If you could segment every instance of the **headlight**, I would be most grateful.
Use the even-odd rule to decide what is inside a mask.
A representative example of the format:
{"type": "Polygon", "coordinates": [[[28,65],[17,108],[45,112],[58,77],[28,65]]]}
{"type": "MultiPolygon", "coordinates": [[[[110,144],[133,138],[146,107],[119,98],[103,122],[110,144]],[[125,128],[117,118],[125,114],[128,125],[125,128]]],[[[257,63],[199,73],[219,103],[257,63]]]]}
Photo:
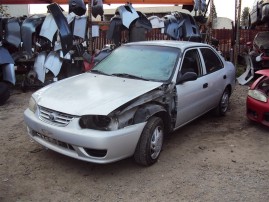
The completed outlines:
{"type": "Polygon", "coordinates": [[[118,121],[116,118],[112,118],[107,116],[99,115],[85,115],[80,118],[79,123],[81,128],[86,128],[98,130],[108,130],[106,131],[114,130],[118,129],[118,121]]]}
{"type": "Polygon", "coordinates": [[[253,98],[262,102],[265,102],[266,104],[267,100],[267,96],[261,92],[257,90],[248,90],[248,96],[252,97],[253,98]]]}
{"type": "Polygon", "coordinates": [[[33,112],[35,113],[37,108],[37,105],[35,99],[32,97],[31,96],[29,103],[29,109],[33,112]]]}

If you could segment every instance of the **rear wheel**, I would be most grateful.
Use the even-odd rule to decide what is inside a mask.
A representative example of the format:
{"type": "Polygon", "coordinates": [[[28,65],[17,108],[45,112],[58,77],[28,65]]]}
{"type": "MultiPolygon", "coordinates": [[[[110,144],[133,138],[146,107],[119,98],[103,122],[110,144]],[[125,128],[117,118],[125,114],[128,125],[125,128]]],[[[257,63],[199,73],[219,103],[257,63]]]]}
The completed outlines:
{"type": "Polygon", "coordinates": [[[151,117],[145,127],[142,133],[138,143],[134,154],[134,158],[137,163],[142,165],[147,166],[154,164],[158,159],[162,148],[164,136],[164,125],[162,119],[158,117],[151,117]]]}
{"type": "Polygon", "coordinates": [[[230,98],[229,90],[226,88],[223,93],[218,106],[215,110],[216,114],[216,115],[220,116],[224,116],[228,109],[229,105],[229,96],[230,98]]]}

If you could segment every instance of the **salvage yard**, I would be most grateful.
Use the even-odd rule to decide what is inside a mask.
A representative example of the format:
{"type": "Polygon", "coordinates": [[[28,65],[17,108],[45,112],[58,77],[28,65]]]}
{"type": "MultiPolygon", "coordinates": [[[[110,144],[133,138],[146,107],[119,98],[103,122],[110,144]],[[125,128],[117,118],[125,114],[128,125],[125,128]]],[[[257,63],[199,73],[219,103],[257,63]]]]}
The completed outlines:
{"type": "Polygon", "coordinates": [[[12,95],[4,106],[0,106],[0,138],[1,144],[0,151],[1,155],[0,162],[0,202],[28,201],[161,201],[269,201],[269,140],[268,127],[249,122],[245,115],[245,101],[248,87],[237,85],[230,101],[230,108],[225,117],[219,118],[209,113],[188,125],[176,131],[165,141],[163,150],[158,162],[150,167],[142,167],[135,164],[131,158],[110,164],[99,165],[76,160],[46,149],[31,140],[27,134],[26,127],[23,120],[23,113],[27,106],[32,92],[23,93],[17,89],[12,90],[12,95]]]}

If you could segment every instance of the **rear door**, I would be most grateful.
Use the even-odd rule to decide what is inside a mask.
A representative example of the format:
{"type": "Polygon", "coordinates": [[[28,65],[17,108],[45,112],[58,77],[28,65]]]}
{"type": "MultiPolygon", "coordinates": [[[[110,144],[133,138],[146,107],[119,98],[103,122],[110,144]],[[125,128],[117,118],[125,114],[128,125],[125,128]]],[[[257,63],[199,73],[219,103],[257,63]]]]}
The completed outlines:
{"type": "Polygon", "coordinates": [[[206,79],[208,85],[207,90],[208,90],[207,99],[208,108],[213,108],[217,106],[219,102],[225,87],[226,87],[227,73],[226,68],[225,70],[223,62],[217,52],[208,47],[204,47],[199,49],[201,53],[202,57],[201,57],[203,65],[205,68],[204,72],[205,72],[204,76],[206,79]]]}

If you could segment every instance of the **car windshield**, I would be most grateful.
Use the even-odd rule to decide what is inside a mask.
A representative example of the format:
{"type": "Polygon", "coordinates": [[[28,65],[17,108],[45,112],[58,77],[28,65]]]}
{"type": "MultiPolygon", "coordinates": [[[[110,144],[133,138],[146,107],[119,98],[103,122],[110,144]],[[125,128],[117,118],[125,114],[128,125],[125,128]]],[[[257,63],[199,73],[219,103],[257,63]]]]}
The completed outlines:
{"type": "Polygon", "coordinates": [[[179,49],[169,47],[155,46],[129,45],[125,45],[114,50],[112,54],[111,54],[93,68],[92,72],[100,73],[108,75],[138,79],[158,81],[167,81],[170,79],[176,64],[179,53],[179,49]]]}

